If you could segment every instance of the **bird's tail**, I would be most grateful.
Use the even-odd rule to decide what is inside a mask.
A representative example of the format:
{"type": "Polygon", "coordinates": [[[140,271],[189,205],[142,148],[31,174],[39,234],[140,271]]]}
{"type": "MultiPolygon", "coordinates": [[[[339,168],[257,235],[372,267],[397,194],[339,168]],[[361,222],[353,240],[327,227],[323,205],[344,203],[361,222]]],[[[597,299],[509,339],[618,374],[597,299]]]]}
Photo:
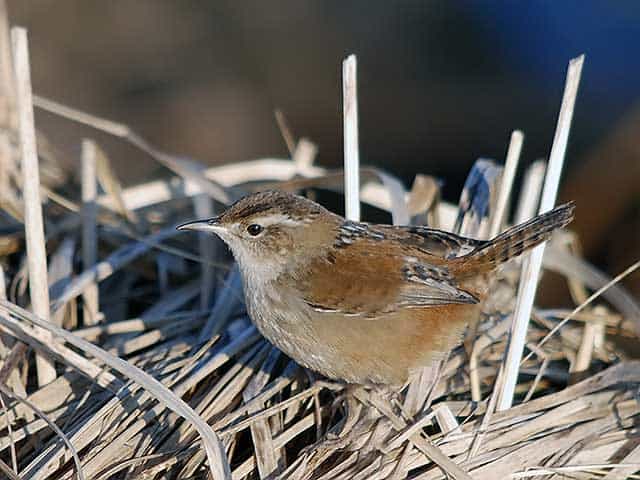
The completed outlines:
{"type": "Polygon", "coordinates": [[[457,263],[455,270],[473,275],[493,270],[499,265],[517,256],[549,239],[554,230],[564,227],[572,221],[575,203],[570,202],[559,206],[528,221],[512,227],[478,247],[468,254],[457,258],[455,263],[457,263]]]}

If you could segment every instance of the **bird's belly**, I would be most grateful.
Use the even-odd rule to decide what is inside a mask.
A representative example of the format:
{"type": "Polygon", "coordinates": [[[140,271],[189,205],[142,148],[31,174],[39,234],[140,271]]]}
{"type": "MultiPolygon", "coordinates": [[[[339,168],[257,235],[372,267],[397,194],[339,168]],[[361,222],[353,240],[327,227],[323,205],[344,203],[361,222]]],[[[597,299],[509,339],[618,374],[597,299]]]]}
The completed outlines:
{"type": "Polygon", "coordinates": [[[401,385],[405,383],[412,371],[429,366],[458,344],[467,323],[480,312],[476,306],[462,305],[444,308],[437,307],[390,314],[377,318],[364,318],[340,316],[336,315],[314,320],[314,330],[318,341],[330,344],[335,355],[332,359],[326,375],[361,384],[376,383],[395,385],[401,385]]]}
{"type": "Polygon", "coordinates": [[[431,307],[389,314],[376,318],[359,317],[327,312],[321,313],[302,308],[287,308],[271,301],[268,315],[263,308],[251,301],[249,312],[259,331],[273,344],[300,364],[330,378],[345,380],[351,383],[366,384],[375,383],[400,385],[404,383],[412,370],[429,365],[457,344],[468,321],[479,314],[478,305],[448,305],[444,307],[431,307]]]}
{"type": "Polygon", "coordinates": [[[309,368],[331,378],[339,378],[332,367],[341,354],[329,337],[318,336],[309,317],[297,315],[291,310],[272,309],[267,315],[255,309],[250,309],[250,317],[262,335],[283,352],[302,366],[309,368]]]}

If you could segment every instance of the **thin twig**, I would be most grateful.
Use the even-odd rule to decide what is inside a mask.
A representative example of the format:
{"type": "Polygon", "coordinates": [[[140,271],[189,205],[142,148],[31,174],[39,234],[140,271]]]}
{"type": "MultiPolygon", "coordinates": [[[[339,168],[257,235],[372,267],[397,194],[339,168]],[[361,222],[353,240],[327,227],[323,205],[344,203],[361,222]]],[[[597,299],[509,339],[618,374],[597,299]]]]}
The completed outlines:
{"type": "MultiPolygon", "coordinates": [[[[626,277],[640,268],[640,261],[637,261],[618,275],[605,285],[592,294],[587,300],[578,306],[538,342],[536,346],[539,348],[545,343],[569,321],[573,318],[573,316],[580,312],[589,305],[605,291],[626,277]]],[[[520,365],[527,361],[535,353],[532,351],[521,360],[520,365]]]]}

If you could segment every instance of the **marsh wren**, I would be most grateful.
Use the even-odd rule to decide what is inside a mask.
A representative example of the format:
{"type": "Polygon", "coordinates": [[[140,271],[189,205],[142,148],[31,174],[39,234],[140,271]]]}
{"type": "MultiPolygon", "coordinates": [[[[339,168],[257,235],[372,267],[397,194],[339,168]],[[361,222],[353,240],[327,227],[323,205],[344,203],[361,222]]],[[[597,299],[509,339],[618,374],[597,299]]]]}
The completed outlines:
{"type": "Polygon", "coordinates": [[[248,313],[260,332],[277,347],[299,363],[328,377],[352,383],[402,385],[412,371],[431,364],[457,344],[467,323],[479,315],[482,302],[487,296],[488,282],[499,265],[549,239],[553,231],[568,224],[573,218],[573,204],[566,204],[507,230],[490,241],[471,239],[428,227],[379,225],[350,221],[303,197],[277,191],[264,191],[239,200],[218,217],[186,223],[177,228],[215,233],[229,246],[240,268],[248,313]]]}

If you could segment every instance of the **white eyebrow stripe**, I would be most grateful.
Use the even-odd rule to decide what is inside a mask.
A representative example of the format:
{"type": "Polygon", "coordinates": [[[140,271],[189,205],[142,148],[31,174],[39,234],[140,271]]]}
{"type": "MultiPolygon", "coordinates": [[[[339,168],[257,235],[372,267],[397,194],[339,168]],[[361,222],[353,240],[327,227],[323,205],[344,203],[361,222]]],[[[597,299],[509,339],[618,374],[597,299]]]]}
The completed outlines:
{"type": "Polygon", "coordinates": [[[255,221],[265,227],[276,224],[290,226],[298,226],[302,224],[300,221],[292,220],[289,216],[282,214],[273,214],[262,217],[255,217],[255,221]]]}

